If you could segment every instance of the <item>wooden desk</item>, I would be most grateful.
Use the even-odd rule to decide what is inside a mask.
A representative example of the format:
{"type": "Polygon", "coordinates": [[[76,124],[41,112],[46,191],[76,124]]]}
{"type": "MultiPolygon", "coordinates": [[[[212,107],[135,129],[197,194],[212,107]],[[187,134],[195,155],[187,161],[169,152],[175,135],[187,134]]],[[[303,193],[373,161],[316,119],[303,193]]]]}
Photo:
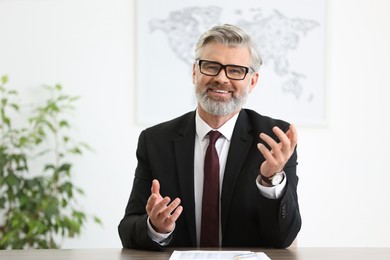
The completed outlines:
{"type": "MultiPolygon", "coordinates": [[[[56,250],[0,250],[0,260],[46,260],[50,259],[59,260],[147,260],[168,260],[171,254],[172,250],[168,250],[163,252],[154,252],[138,250],[118,249],[60,249],[56,250]]],[[[239,250],[248,250],[265,252],[272,260],[339,260],[386,260],[390,259],[390,248],[301,248],[297,248],[283,249],[263,249],[259,248],[241,249],[239,250]]]]}

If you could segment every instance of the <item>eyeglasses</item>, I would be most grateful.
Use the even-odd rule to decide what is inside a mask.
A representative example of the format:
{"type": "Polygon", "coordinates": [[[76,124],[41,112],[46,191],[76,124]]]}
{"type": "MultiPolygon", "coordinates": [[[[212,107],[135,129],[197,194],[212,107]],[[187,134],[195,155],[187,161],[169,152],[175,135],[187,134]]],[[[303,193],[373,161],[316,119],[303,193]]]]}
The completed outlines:
{"type": "Polygon", "coordinates": [[[205,60],[198,60],[195,62],[199,65],[200,69],[200,72],[205,75],[212,76],[217,76],[223,68],[225,72],[226,77],[233,80],[243,80],[246,76],[249,71],[254,69],[242,66],[230,64],[226,65],[223,65],[217,62],[205,60]]]}

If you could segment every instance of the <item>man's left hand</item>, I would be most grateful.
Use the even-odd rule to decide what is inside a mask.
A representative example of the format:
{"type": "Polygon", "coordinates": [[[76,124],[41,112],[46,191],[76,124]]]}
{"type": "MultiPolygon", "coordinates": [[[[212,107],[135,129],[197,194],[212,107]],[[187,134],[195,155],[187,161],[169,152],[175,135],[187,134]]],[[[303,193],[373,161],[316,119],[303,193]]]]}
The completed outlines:
{"type": "Polygon", "coordinates": [[[270,151],[264,144],[260,143],[257,145],[259,150],[265,158],[265,161],[261,164],[260,168],[260,172],[263,176],[267,177],[271,177],[276,173],[281,172],[294,151],[298,139],[296,127],[292,124],[291,124],[288,131],[285,133],[278,127],[273,127],[273,131],[279,139],[281,141],[278,143],[272,138],[268,135],[263,133],[260,134],[260,138],[264,141],[271,147],[270,151]]]}

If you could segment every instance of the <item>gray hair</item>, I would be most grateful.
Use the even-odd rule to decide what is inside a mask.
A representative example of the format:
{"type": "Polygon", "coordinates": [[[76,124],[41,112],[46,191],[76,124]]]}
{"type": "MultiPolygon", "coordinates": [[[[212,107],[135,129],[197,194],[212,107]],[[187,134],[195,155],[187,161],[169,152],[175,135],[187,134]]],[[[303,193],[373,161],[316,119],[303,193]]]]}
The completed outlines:
{"type": "Polygon", "coordinates": [[[252,67],[254,71],[258,71],[262,64],[262,60],[259,52],[257,48],[255,43],[250,35],[242,29],[236,26],[228,24],[213,26],[211,29],[203,33],[196,44],[195,49],[195,59],[197,60],[201,58],[201,51],[204,46],[211,42],[216,42],[228,46],[237,46],[248,47],[251,56],[252,62],[252,67]]]}

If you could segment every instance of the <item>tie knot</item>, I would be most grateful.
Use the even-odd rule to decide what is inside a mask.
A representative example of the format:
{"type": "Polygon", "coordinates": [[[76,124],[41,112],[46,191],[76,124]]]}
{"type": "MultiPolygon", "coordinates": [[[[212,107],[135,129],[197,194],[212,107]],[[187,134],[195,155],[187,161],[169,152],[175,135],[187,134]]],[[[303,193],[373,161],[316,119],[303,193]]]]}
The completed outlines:
{"type": "Polygon", "coordinates": [[[222,134],[218,131],[211,131],[207,134],[209,135],[210,144],[216,145],[215,144],[216,142],[221,135],[222,134]]]}

